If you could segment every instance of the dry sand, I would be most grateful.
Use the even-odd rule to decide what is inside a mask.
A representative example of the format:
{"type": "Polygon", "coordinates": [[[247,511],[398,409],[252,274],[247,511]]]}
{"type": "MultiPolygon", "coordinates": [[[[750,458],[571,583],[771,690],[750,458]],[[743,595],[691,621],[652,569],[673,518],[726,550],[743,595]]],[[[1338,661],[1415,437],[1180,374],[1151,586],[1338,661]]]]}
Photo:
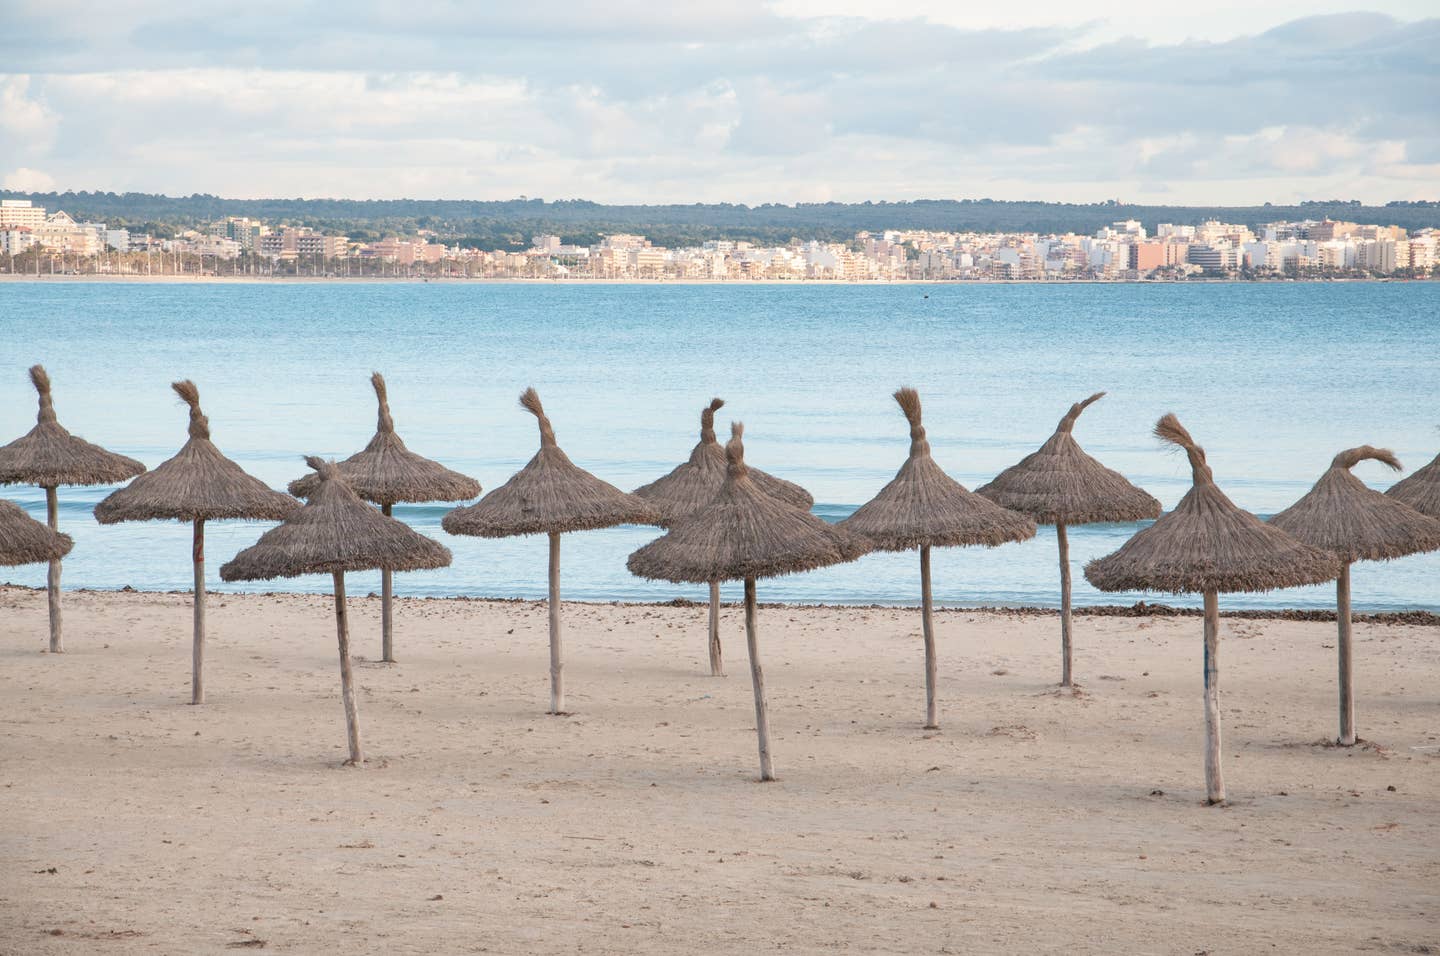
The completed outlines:
{"type": "MultiPolygon", "coordinates": [[[[0,588],[0,809],[0,953],[520,953],[833,952],[1312,953],[1440,951],[1440,631],[1432,627],[1357,625],[1358,716],[1366,745],[1347,750],[1322,744],[1335,730],[1333,624],[1226,619],[1222,624],[1221,682],[1230,806],[1202,806],[1200,622],[1193,619],[1077,618],[1078,699],[1053,693],[1059,653],[1056,619],[958,611],[938,614],[943,732],[923,732],[923,667],[918,612],[904,609],[761,609],[761,634],[779,783],[758,785],[751,693],[738,608],[724,613],[728,679],[706,677],[703,608],[565,605],[571,718],[547,717],[546,613],[543,604],[402,600],[397,609],[398,665],[357,667],[368,767],[348,770],[329,600],[300,595],[213,596],[206,706],[189,707],[189,601],[186,595],[69,593],[65,656],[46,655],[43,593],[0,588]]],[[[356,655],[378,657],[378,600],[351,600],[356,655]]]]}

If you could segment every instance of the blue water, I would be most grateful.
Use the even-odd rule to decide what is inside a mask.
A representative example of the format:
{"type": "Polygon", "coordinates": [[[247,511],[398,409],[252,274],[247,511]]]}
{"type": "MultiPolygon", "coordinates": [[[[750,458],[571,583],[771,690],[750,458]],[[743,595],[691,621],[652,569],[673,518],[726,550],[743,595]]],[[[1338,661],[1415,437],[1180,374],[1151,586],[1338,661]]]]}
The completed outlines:
{"type": "MultiPolygon", "coordinates": [[[[1189,486],[1188,467],[1149,436],[1156,417],[1173,410],[1204,446],[1221,485],[1241,507],[1271,515],[1304,493],[1338,450],[1365,443],[1389,446],[1412,468],[1440,451],[1440,283],[829,286],[444,284],[103,284],[44,282],[0,283],[0,442],[32,426],[36,402],[24,369],[42,361],[53,375],[60,420],[75,433],[154,466],[183,443],[186,415],[167,385],[180,376],[196,380],[218,445],[245,468],[277,487],[303,472],[302,453],[347,456],[370,439],[375,416],[369,371],[386,373],[399,432],[413,448],[496,487],[527,460],[538,445],[534,420],[515,403],[523,386],[537,386],[565,449],[577,463],[627,490],[656,478],[687,456],[696,439],[699,409],[714,394],[729,400],[719,418],[745,420],[749,461],[809,487],[824,518],[842,518],[889,480],[909,449],[906,424],[889,395],[901,383],[920,389],[935,457],[954,477],[974,488],[1045,440],[1070,403],[1103,388],[1111,394],[1082,417],[1075,434],[1085,448],[1172,506],[1189,486]]],[[[89,511],[109,489],[62,488],[62,525],[77,541],[64,569],[67,587],[179,589],[190,587],[189,526],[155,523],[99,527],[89,511]]],[[[399,593],[537,598],[545,594],[546,542],[542,537],[494,541],[449,537],[438,526],[448,504],[397,508],[397,516],[448,544],[456,559],[445,571],[397,575],[399,593]]],[[[992,549],[945,549],[934,556],[935,598],[946,605],[1054,605],[1059,601],[1054,530],[1044,528],[1034,541],[992,549]]],[[[622,528],[566,536],[562,563],[564,596],[584,600],[703,598],[703,589],[643,581],[627,574],[624,557],[657,531],[622,528]]],[[[913,603],[918,589],[917,557],[904,553],[761,583],[761,599],[829,603],[913,603]]],[[[1358,609],[1440,608],[1440,556],[1356,566],[1352,587],[1358,609]]],[[[1103,595],[1089,588],[1078,569],[1122,543],[1137,526],[1105,525],[1071,530],[1077,604],[1130,602],[1155,595],[1103,595]]],[[[1333,607],[1333,591],[1318,587],[1223,598],[1227,607],[1333,607]]],[[[212,581],[219,564],[260,535],[262,525],[231,522],[207,527],[212,581]]],[[[245,589],[326,590],[330,580],[318,577],[252,585],[245,589]]],[[[43,567],[0,569],[0,580],[43,585],[43,567]]],[[[3,490],[43,519],[43,495],[35,488],[3,490]]],[[[1356,473],[1378,488],[1395,479],[1369,462],[1356,473]]],[[[357,574],[351,592],[378,589],[378,574],[357,574]]]]}

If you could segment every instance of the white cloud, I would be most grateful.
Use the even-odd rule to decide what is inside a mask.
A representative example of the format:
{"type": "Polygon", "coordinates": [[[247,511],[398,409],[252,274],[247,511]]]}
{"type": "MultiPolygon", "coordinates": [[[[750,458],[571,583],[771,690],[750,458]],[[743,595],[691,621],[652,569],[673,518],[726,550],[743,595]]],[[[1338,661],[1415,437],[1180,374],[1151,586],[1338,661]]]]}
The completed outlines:
{"type": "Polygon", "coordinates": [[[31,78],[24,75],[0,75],[0,157],[17,158],[28,155],[42,154],[52,146],[60,119],[30,94],[31,78]]]}
{"type": "Polygon", "coordinates": [[[40,171],[24,167],[19,167],[5,175],[0,181],[0,186],[6,189],[24,192],[42,192],[54,190],[57,184],[54,178],[40,171]]]}
{"type": "MultiPolygon", "coordinates": [[[[1083,4],[1068,0],[1028,0],[1023,4],[958,4],[951,0],[909,0],[894,13],[872,0],[777,0],[775,11],[792,16],[844,15],[876,19],[923,18],[933,22],[971,29],[999,29],[1034,25],[1090,28],[1088,32],[1097,39],[1112,40],[1124,37],[1142,37],[1151,42],[1173,45],[1187,40],[1216,42],[1255,34],[1298,18],[1353,11],[1353,0],[1275,0],[1261,5],[1249,0],[1210,0],[1202,4],[1166,3],[1137,3],[1132,0],[1093,0],[1083,4]]],[[[1433,0],[1387,0],[1367,4],[1367,9],[1380,10],[1399,19],[1412,20],[1434,15],[1433,0]]]]}
{"type": "Polygon", "coordinates": [[[308,5],[266,1],[244,5],[139,3],[58,18],[40,0],[13,0],[11,68],[30,73],[0,74],[0,156],[74,188],[259,195],[506,198],[521,194],[618,202],[851,200],[965,196],[1075,200],[1144,196],[1179,202],[1256,202],[1337,196],[1379,200],[1434,197],[1440,130],[1433,93],[1440,78],[1440,20],[1402,22],[1377,13],[1314,18],[1211,33],[1201,41],[1119,38],[1091,23],[1104,9],[1054,4],[1011,11],[1011,23],[959,19],[936,3],[912,8],[930,17],[881,18],[757,2],[665,7],[619,0],[598,13],[584,7],[510,7],[478,13],[468,4],[356,4],[344,18],[316,17],[308,5]]]}

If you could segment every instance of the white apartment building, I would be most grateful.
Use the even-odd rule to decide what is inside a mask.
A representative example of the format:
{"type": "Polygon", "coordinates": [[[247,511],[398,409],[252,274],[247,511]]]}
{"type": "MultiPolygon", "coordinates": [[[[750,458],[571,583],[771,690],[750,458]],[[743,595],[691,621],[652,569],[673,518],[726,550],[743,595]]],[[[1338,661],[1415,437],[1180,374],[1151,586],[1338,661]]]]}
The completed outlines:
{"type": "Polygon", "coordinates": [[[1108,227],[1103,227],[1096,232],[1096,238],[1103,239],[1116,239],[1143,240],[1147,238],[1146,230],[1140,222],[1134,219],[1114,222],[1108,227]]]}
{"type": "Polygon", "coordinates": [[[1399,269],[1410,268],[1410,243],[1406,241],[1397,241],[1393,239],[1372,239],[1356,242],[1356,267],[1383,274],[1393,273],[1399,269]]]}
{"type": "Polygon", "coordinates": [[[1249,266],[1254,269],[1271,269],[1279,271],[1294,266],[1308,267],[1318,264],[1318,244],[1309,240],[1291,239],[1248,242],[1241,245],[1241,256],[1249,259],[1249,266]]]}
{"type": "Polygon", "coordinates": [[[15,227],[35,229],[43,225],[46,219],[45,207],[36,206],[29,200],[0,200],[0,230],[15,227]]]}
{"type": "Polygon", "coordinates": [[[177,251],[228,260],[237,258],[242,252],[241,242],[221,236],[198,235],[188,240],[175,240],[171,246],[177,251]]]}
{"type": "Polygon", "coordinates": [[[1157,227],[1157,238],[1170,239],[1182,241],[1190,241],[1195,239],[1197,234],[1196,227],[1188,225],[1179,225],[1167,223],[1160,223],[1157,227]]]}
{"type": "Polygon", "coordinates": [[[66,254],[93,255],[105,249],[107,227],[100,223],[78,223],[64,211],[58,211],[44,219],[42,223],[34,229],[37,244],[53,251],[66,254]]]}
{"type": "Polygon", "coordinates": [[[261,238],[268,231],[262,222],[245,217],[228,217],[223,223],[219,223],[210,230],[211,235],[227,238],[236,241],[243,251],[255,251],[261,238]]]}
{"type": "Polygon", "coordinates": [[[1321,269],[1338,271],[1353,268],[1355,259],[1355,248],[1352,243],[1341,240],[1332,240],[1325,242],[1319,243],[1317,247],[1317,264],[1321,269]]]}
{"type": "Polygon", "coordinates": [[[649,240],[642,236],[631,234],[615,234],[604,237],[599,248],[629,251],[644,248],[650,245],[649,240]]]}
{"type": "Polygon", "coordinates": [[[36,242],[34,231],[30,227],[7,226],[0,228],[0,254],[17,255],[35,246],[36,242]]]}
{"type": "Polygon", "coordinates": [[[663,275],[669,256],[669,251],[665,249],[652,247],[646,246],[629,249],[629,265],[638,275],[647,277],[663,275]]]}
{"type": "Polygon", "coordinates": [[[1098,274],[1110,277],[1117,276],[1129,268],[1130,246],[1128,242],[1116,239],[1087,239],[1082,240],[1081,246],[1084,251],[1089,268],[1098,274]]]}
{"type": "Polygon", "coordinates": [[[1410,265],[1412,269],[1423,270],[1432,270],[1437,262],[1437,238],[1433,233],[1412,238],[1409,242],[1410,265]]]}
{"type": "Polygon", "coordinates": [[[1188,261],[1207,272],[1223,272],[1236,269],[1239,265],[1239,249],[1224,239],[1217,239],[1210,242],[1191,243],[1188,250],[1188,261]]]}
{"type": "Polygon", "coordinates": [[[1195,236],[1199,241],[1210,243],[1218,241],[1227,241],[1232,245],[1238,245],[1255,240],[1255,235],[1249,228],[1238,224],[1225,223],[1214,220],[1210,220],[1202,223],[1195,231],[1195,236]]]}

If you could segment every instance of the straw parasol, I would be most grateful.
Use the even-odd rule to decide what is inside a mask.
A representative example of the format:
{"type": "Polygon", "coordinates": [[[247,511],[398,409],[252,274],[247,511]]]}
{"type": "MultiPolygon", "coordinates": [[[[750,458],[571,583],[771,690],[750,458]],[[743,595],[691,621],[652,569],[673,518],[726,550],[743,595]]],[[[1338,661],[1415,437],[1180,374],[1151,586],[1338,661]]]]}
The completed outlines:
{"type": "Polygon", "coordinates": [[[1205,766],[1208,803],[1224,803],[1225,793],[1221,766],[1218,686],[1219,592],[1256,592],[1334,580],[1340,567],[1333,555],[1300,542],[1236,506],[1215,483],[1203,449],[1197,445],[1173,414],[1166,414],[1155,425],[1155,436],[1186,451],[1192,470],[1193,487],[1171,511],[1132,537],[1114,553],[1087,563],[1084,577],[1102,591],[1146,590],[1176,593],[1201,592],[1204,600],[1204,698],[1207,741],[1205,766]]]}
{"type": "Polygon", "coordinates": [[[29,516],[19,505],[7,500],[0,499],[0,565],[13,566],[59,560],[73,548],[73,540],[68,536],[54,531],[29,516]]]}
{"type": "MultiPolygon", "coordinates": [[[[468,500],[480,496],[481,488],[479,482],[409,450],[396,432],[390,411],[384,377],[375,371],[370,378],[378,400],[378,429],[366,448],[336,465],[340,474],[360,497],[379,505],[383,514],[391,517],[394,504],[468,500]]],[[[387,569],[382,574],[382,661],[394,664],[392,603],[393,574],[387,569]]],[[[313,492],[319,480],[313,473],[289,483],[289,493],[304,498],[313,492]]]]}
{"type": "Polygon", "coordinates": [[[1387,496],[1400,501],[1429,517],[1440,518],[1440,455],[1429,463],[1418,469],[1409,476],[1398,482],[1385,492],[1387,496]]]}
{"type": "MultiPolygon", "coordinates": [[[[44,368],[38,364],[29,368],[29,375],[37,391],[39,407],[36,426],[24,436],[0,448],[0,484],[30,484],[42,487],[46,493],[48,525],[53,532],[58,528],[58,485],[100,485],[122,482],[145,471],[145,466],[136,460],[110,452],[73,435],[58,423],[52,401],[50,379],[44,368]]],[[[50,560],[47,584],[50,622],[50,652],[63,652],[60,599],[61,562],[58,557],[50,560]]]]}
{"type": "Polygon", "coordinates": [[[561,533],[604,528],[622,524],[655,524],[658,516],[647,502],[626,493],[575,465],[561,449],[535,389],[527,388],[520,397],[520,405],[537,418],[542,446],[525,467],[477,503],[452,510],[442,518],[442,527],[450,534],[495,538],[543,533],[549,535],[549,622],[551,695],[550,714],[566,715],[560,619],[559,559],[561,533]]]}
{"type": "Polygon", "coordinates": [[[1403,502],[1367,487],[1349,470],[1360,461],[1376,460],[1399,472],[1402,466],[1392,451],[1366,445],[1340,452],[1310,491],[1289,508],[1275,515],[1270,523],[1306,544],[1334,553],[1341,561],[1337,583],[1339,726],[1337,742],[1345,747],[1356,743],[1352,673],[1350,566],[1356,560],[1385,560],[1440,548],[1440,522],[1419,512],[1403,502]]]}
{"type": "MultiPolygon", "coordinates": [[[[725,479],[726,461],[724,450],[717,441],[714,429],[714,413],[725,404],[723,399],[715,398],[702,410],[700,440],[686,461],[658,480],[636,489],[633,494],[646,500],[659,512],[661,527],[669,527],[677,520],[687,516],[710,502],[718,492],[725,479]]],[[[795,506],[808,510],[814,501],[810,493],[798,485],[775,477],[755,468],[749,468],[749,474],[752,482],[762,490],[795,506]]],[[[718,581],[710,582],[709,651],[711,676],[724,676],[719,629],[720,590],[718,581]]]]}
{"type": "Polygon", "coordinates": [[[763,676],[759,658],[756,613],[756,579],[820,568],[856,558],[866,550],[862,542],[838,527],[831,526],[807,511],[765,493],[750,478],[743,455],[743,424],[735,423],[727,447],[727,476],[720,490],[707,506],[674,523],[665,535],[632,553],[626,564],[631,572],[641,577],[684,583],[700,583],[740,579],[744,582],[746,633],[754,696],[762,782],[775,779],[771,760],[763,676]]]}
{"type": "Polygon", "coordinates": [[[189,521],[193,526],[192,556],[194,575],[192,666],[192,705],[204,703],[203,669],[205,638],[205,616],[204,537],[206,521],[233,519],[281,520],[300,506],[290,495],[275,492],[222,454],[211,440],[208,418],[200,410],[198,388],[189,380],[172,383],[172,388],[189,407],[189,439],[175,456],[102,500],[93,511],[102,525],[128,521],[170,520],[189,521]]]}
{"type": "Polygon", "coordinates": [[[922,623],[925,651],[926,695],[926,729],[939,729],[936,690],[938,664],[934,636],[930,565],[931,546],[996,546],[1008,542],[1025,540],[1036,535],[1036,523],[1026,516],[1007,509],[968,490],[945,473],[933,459],[922,421],[921,401],[915,389],[906,387],[893,393],[910,425],[910,455],[892,480],[875,497],[839,524],[868,543],[874,550],[895,551],[920,550],[922,623]]]}
{"type": "Polygon", "coordinates": [[[0,566],[10,566],[53,561],[57,561],[71,550],[74,541],[68,536],[54,531],[29,516],[19,505],[0,498],[0,566]]]}
{"type": "Polygon", "coordinates": [[[344,579],[345,572],[378,569],[405,571],[441,568],[452,563],[450,550],[364,503],[339,475],[336,464],[312,456],[304,459],[320,478],[305,506],[292,513],[283,523],[262,535],[258,542],[221,567],[221,578],[226,581],[245,581],[328,573],[332,575],[343,696],[351,765],[363,763],[357,709],[352,680],[344,579]]]}
{"type": "Polygon", "coordinates": [[[1072,688],[1072,634],[1071,581],[1067,526],[1103,522],[1130,522],[1157,518],[1162,511],[1160,502],[1115,471],[1105,467],[1079,447],[1071,432],[1081,412],[1106,394],[1103,390],[1072,406],[1051,437],[1040,448],[975,491],[1008,508],[1031,516],[1037,523],[1055,525],[1059,554],[1061,590],[1062,688],[1072,688]]]}

